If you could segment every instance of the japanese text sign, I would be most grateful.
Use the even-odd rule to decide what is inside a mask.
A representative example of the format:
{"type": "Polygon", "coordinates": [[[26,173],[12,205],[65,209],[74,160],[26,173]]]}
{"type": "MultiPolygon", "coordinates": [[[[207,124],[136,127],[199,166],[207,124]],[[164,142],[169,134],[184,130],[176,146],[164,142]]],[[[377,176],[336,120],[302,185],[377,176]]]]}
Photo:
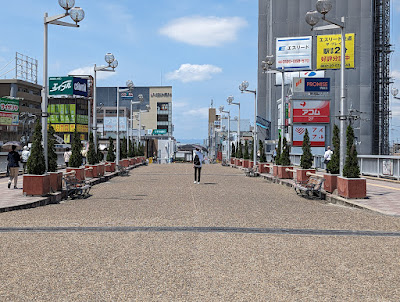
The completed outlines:
{"type": "Polygon", "coordinates": [[[276,68],[281,69],[283,68],[288,71],[301,70],[312,70],[312,39],[311,35],[306,37],[299,37],[277,38],[276,41],[276,68]]]}
{"type": "Polygon", "coordinates": [[[330,123],[330,101],[310,100],[293,100],[293,123],[330,123]]]}
{"type": "Polygon", "coordinates": [[[74,77],[49,77],[49,95],[78,95],[87,97],[88,93],[87,86],[87,80],[85,79],[74,77]]]}
{"type": "MultiPolygon", "coordinates": [[[[340,34],[336,35],[317,35],[317,69],[340,69],[341,65],[341,35],[340,34]]],[[[345,68],[355,68],[355,33],[346,34],[346,39],[345,44],[346,48],[345,59],[346,63],[345,68]]]]}
{"type": "Polygon", "coordinates": [[[293,129],[293,146],[302,146],[304,135],[307,129],[308,133],[310,139],[310,143],[312,147],[324,147],[325,145],[325,126],[311,126],[295,125],[293,129]]]}
{"type": "Polygon", "coordinates": [[[294,78],[293,81],[293,91],[296,92],[329,92],[330,90],[330,78],[294,78]]]}
{"type": "Polygon", "coordinates": [[[13,126],[18,126],[19,122],[19,100],[15,100],[6,98],[0,98],[0,125],[13,126]]]}

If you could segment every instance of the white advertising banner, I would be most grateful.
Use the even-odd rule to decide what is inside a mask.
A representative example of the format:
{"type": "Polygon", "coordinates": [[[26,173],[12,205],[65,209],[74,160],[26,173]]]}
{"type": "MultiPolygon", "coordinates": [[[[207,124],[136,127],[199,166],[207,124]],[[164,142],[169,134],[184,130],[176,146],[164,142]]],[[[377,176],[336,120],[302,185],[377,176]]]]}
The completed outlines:
{"type": "MultiPolygon", "coordinates": [[[[104,131],[107,132],[116,132],[117,130],[117,117],[105,117],[104,120],[104,131]]],[[[123,132],[127,130],[127,118],[125,117],[119,117],[119,131],[122,132],[123,132]]]]}
{"type": "MultiPolygon", "coordinates": [[[[293,78],[298,77],[307,78],[311,77],[320,78],[324,78],[325,76],[325,71],[321,70],[322,71],[316,71],[296,72],[285,72],[285,84],[288,85],[292,84],[293,80],[293,78]]],[[[278,74],[276,74],[276,80],[275,84],[276,86],[280,86],[282,82],[282,77],[280,73],[278,74]]]]}
{"type": "Polygon", "coordinates": [[[293,128],[293,146],[302,146],[304,135],[306,130],[308,130],[309,137],[310,139],[310,143],[312,147],[324,147],[325,145],[325,126],[312,126],[298,125],[294,125],[293,128]]]}
{"type": "Polygon", "coordinates": [[[276,38],[276,68],[279,69],[285,68],[284,69],[289,71],[300,70],[312,70],[312,36],[306,36],[304,37],[298,37],[276,38]]]}

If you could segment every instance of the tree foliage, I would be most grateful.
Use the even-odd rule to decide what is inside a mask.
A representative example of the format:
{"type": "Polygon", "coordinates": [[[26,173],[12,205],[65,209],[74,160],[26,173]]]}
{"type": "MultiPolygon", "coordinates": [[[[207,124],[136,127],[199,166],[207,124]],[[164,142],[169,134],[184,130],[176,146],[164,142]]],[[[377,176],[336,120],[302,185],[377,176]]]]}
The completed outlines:
{"type": "Polygon", "coordinates": [[[242,143],[240,142],[238,147],[236,151],[236,158],[243,158],[242,145],[242,143]]]}
{"type": "Polygon", "coordinates": [[[259,161],[262,163],[266,162],[266,158],[264,145],[262,141],[263,140],[259,140],[259,148],[260,156],[259,161]]]}
{"type": "Polygon", "coordinates": [[[81,149],[82,151],[82,146],[79,133],[77,131],[75,127],[75,130],[73,134],[71,150],[72,152],[72,154],[70,158],[69,165],[70,167],[79,168],[82,164],[82,156],[81,149]]]}
{"type": "Polygon", "coordinates": [[[276,150],[276,155],[275,162],[277,165],[281,165],[281,156],[282,146],[281,141],[281,137],[279,134],[278,142],[278,146],[276,150]]]}
{"type": "Polygon", "coordinates": [[[289,166],[291,165],[290,158],[290,147],[288,146],[286,138],[284,138],[283,141],[283,145],[282,152],[280,158],[280,165],[285,166],[289,166]]]}
{"type": "Polygon", "coordinates": [[[231,157],[235,157],[236,155],[235,145],[232,141],[231,150],[231,157]]]}
{"type": "Polygon", "coordinates": [[[96,153],[94,144],[93,133],[90,133],[89,138],[89,148],[87,154],[87,162],[91,165],[95,165],[97,162],[97,155],[96,153]]]}
{"type": "Polygon", "coordinates": [[[312,166],[313,160],[313,156],[311,152],[311,145],[308,130],[306,129],[303,140],[302,149],[302,153],[300,163],[301,168],[306,169],[310,169],[312,166]]]}
{"type": "Polygon", "coordinates": [[[133,158],[135,156],[134,151],[133,140],[129,140],[128,143],[129,144],[128,151],[128,156],[129,158],[133,158]]]}
{"type": "Polygon", "coordinates": [[[245,143],[244,150],[243,158],[246,160],[248,160],[250,156],[249,157],[248,142],[246,139],[245,143]]]}
{"type": "Polygon", "coordinates": [[[50,123],[48,131],[48,171],[51,172],[56,172],[57,170],[57,155],[55,151],[55,147],[56,141],[54,135],[55,135],[55,131],[52,125],[50,123]]]}
{"type": "Polygon", "coordinates": [[[340,172],[340,134],[339,127],[335,124],[333,128],[333,134],[332,138],[333,152],[331,159],[327,165],[327,170],[332,174],[339,174],[340,172]]]}
{"type": "Polygon", "coordinates": [[[122,143],[120,140],[120,159],[126,159],[127,157],[127,140],[125,136],[122,140],[122,143]]]}
{"type": "Polygon", "coordinates": [[[109,145],[107,153],[106,160],[109,162],[114,162],[116,158],[115,151],[114,142],[113,144],[113,140],[110,136],[109,138],[109,145]]]}
{"type": "Polygon", "coordinates": [[[42,129],[40,119],[38,119],[36,123],[33,137],[33,141],[31,151],[31,153],[28,159],[27,166],[28,175],[29,174],[40,175],[44,174],[46,169],[45,166],[44,150],[42,144],[42,129]]]}
{"type": "Polygon", "coordinates": [[[354,131],[351,125],[349,125],[346,132],[347,146],[346,158],[345,163],[343,169],[343,176],[347,178],[359,178],[360,176],[360,171],[358,163],[356,145],[355,147],[354,140],[354,131]]]}

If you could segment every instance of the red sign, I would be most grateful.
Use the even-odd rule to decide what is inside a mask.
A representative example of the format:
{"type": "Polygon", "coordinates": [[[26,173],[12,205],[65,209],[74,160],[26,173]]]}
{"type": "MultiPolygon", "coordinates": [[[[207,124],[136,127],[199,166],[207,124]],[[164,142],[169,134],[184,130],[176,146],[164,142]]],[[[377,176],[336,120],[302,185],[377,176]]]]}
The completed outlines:
{"type": "Polygon", "coordinates": [[[310,100],[293,100],[293,123],[330,123],[330,101],[310,100]]]}
{"type": "Polygon", "coordinates": [[[324,147],[325,145],[325,126],[311,126],[295,125],[293,128],[293,146],[302,146],[303,141],[304,137],[305,131],[308,130],[309,137],[310,139],[310,143],[312,147],[324,147]]]}

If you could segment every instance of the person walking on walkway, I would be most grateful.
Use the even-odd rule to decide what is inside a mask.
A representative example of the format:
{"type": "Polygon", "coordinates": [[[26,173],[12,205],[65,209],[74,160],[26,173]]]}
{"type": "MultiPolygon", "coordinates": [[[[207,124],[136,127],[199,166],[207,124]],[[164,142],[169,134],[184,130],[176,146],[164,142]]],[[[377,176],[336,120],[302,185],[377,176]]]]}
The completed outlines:
{"type": "Polygon", "coordinates": [[[66,166],[67,167],[69,167],[69,161],[72,154],[72,152],[71,152],[69,147],[67,147],[65,152],[64,153],[64,158],[66,166]]]}
{"type": "Polygon", "coordinates": [[[17,189],[17,185],[19,169],[19,163],[21,159],[19,153],[15,151],[17,146],[13,144],[12,149],[13,150],[9,152],[7,157],[8,165],[10,173],[10,178],[8,182],[8,188],[12,187],[11,186],[12,181],[14,178],[14,189],[17,189]]]}
{"type": "Polygon", "coordinates": [[[23,165],[23,172],[25,175],[26,171],[26,168],[28,159],[30,155],[30,151],[29,151],[27,146],[24,146],[23,149],[21,156],[21,161],[23,165]]]}
{"type": "Polygon", "coordinates": [[[199,148],[196,148],[194,159],[193,164],[194,162],[194,183],[200,184],[201,168],[202,168],[203,156],[199,148]]]}
{"type": "MultiPolygon", "coordinates": [[[[328,146],[326,151],[324,155],[324,163],[326,166],[327,167],[327,166],[331,159],[333,152],[330,147],[331,146],[328,146]]],[[[326,168],[326,171],[329,172],[327,168],[326,168]]]]}

